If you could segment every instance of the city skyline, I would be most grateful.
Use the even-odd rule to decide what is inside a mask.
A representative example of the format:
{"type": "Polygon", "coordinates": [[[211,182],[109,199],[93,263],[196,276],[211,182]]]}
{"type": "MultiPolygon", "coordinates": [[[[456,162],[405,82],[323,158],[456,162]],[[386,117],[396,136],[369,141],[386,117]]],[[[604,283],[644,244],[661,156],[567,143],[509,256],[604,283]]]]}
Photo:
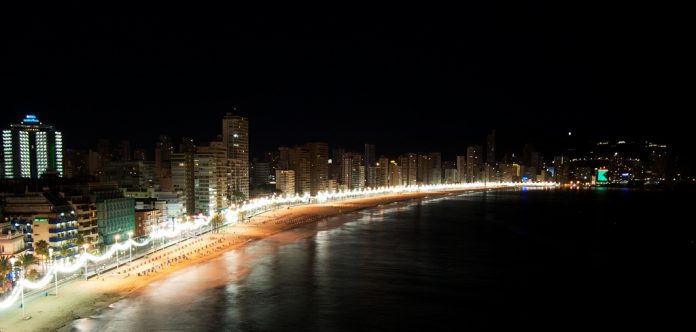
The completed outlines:
{"type": "Polygon", "coordinates": [[[28,113],[45,118],[72,135],[65,145],[83,149],[98,138],[128,139],[147,146],[161,134],[205,140],[214,140],[219,125],[211,120],[237,107],[241,115],[255,120],[250,131],[254,157],[278,145],[291,145],[311,141],[323,141],[353,149],[370,142],[388,150],[395,136],[404,150],[389,153],[438,150],[454,155],[453,141],[483,145],[486,134],[495,128],[503,151],[523,148],[520,139],[550,151],[569,130],[586,139],[642,139],[664,142],[688,152],[682,133],[690,126],[679,119],[679,98],[673,95],[679,88],[656,65],[674,66],[668,52],[642,51],[642,44],[659,42],[640,29],[625,30],[631,18],[607,13],[622,13],[624,8],[608,6],[598,16],[557,3],[553,8],[564,13],[563,18],[543,14],[544,5],[534,2],[505,10],[472,4],[471,13],[457,11],[457,15],[442,17],[420,13],[412,19],[407,16],[362,15],[359,20],[347,13],[322,16],[252,15],[231,20],[207,20],[197,17],[186,23],[159,17],[83,17],[71,23],[39,16],[17,22],[3,21],[9,33],[19,30],[1,55],[3,77],[0,123],[9,123],[28,113]],[[542,28],[545,24],[555,24],[553,32],[542,28]]]}

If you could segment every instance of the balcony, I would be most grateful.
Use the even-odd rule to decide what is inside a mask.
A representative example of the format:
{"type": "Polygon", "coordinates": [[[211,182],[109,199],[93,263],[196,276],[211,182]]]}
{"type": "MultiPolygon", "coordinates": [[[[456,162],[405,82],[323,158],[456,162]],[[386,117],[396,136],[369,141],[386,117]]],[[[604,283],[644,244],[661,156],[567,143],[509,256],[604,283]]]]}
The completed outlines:
{"type": "Polygon", "coordinates": [[[61,237],[53,237],[49,238],[49,242],[53,242],[52,243],[65,241],[77,238],[78,237],[77,234],[68,234],[68,235],[61,237]]]}
{"type": "Polygon", "coordinates": [[[52,225],[62,224],[63,223],[67,223],[76,222],[76,220],[74,219],[56,219],[52,220],[49,220],[48,223],[52,225]]]}
{"type": "Polygon", "coordinates": [[[75,227],[65,227],[61,228],[51,228],[49,229],[49,233],[53,234],[70,231],[72,230],[76,230],[79,228],[75,227]]]}

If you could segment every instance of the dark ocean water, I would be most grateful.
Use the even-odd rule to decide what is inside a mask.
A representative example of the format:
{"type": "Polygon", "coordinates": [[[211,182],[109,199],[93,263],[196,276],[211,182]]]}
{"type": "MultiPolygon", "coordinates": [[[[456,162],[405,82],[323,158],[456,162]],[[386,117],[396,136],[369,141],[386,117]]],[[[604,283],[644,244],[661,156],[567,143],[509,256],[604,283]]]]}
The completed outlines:
{"type": "Polygon", "coordinates": [[[339,331],[429,330],[466,331],[491,330],[576,330],[644,327],[675,328],[693,314],[696,225],[693,215],[693,192],[614,190],[559,191],[531,190],[470,193],[460,196],[389,205],[331,219],[265,239],[211,261],[181,271],[150,285],[141,293],[118,302],[92,317],[76,321],[71,329],[81,331],[339,331]]]}

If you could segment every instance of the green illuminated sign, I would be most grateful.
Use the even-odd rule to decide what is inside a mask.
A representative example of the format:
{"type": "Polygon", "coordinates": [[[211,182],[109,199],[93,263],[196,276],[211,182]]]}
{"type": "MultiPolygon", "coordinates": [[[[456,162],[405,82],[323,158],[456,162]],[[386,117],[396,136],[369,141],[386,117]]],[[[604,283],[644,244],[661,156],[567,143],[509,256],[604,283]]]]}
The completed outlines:
{"type": "Polygon", "coordinates": [[[608,182],[608,180],[606,176],[606,173],[609,171],[606,169],[599,169],[597,172],[597,182],[608,182]]]}

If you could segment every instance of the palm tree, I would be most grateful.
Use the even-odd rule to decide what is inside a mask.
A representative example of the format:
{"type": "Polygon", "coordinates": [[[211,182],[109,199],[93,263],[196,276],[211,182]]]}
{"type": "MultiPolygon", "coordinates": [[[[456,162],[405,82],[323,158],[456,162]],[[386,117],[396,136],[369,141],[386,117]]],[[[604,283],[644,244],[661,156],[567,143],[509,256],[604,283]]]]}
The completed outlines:
{"type": "Polygon", "coordinates": [[[235,202],[241,202],[245,200],[246,200],[246,196],[241,191],[235,190],[232,193],[232,200],[235,202]]]}
{"type": "Polygon", "coordinates": [[[212,218],[211,220],[211,224],[213,228],[215,233],[219,232],[219,229],[222,224],[223,224],[224,220],[223,216],[219,214],[215,214],[212,218]]]}
{"type": "Polygon", "coordinates": [[[67,244],[64,244],[61,248],[60,253],[62,257],[63,261],[63,262],[67,262],[68,255],[70,251],[69,252],[69,248],[67,244]]]}
{"type": "MultiPolygon", "coordinates": [[[[46,264],[46,258],[47,260],[49,254],[48,251],[48,243],[44,240],[39,240],[35,245],[35,252],[43,259],[44,265],[46,264]]],[[[44,267],[44,272],[45,270],[45,266],[44,267]]]]}
{"type": "Polygon", "coordinates": [[[5,283],[6,277],[11,268],[9,259],[6,256],[2,255],[4,256],[0,256],[0,282],[2,289],[3,294],[5,290],[5,283]]]}
{"type": "Polygon", "coordinates": [[[23,255],[19,257],[19,261],[20,261],[25,270],[25,274],[28,270],[29,272],[29,267],[34,264],[35,260],[34,255],[24,254],[23,255]]]}

